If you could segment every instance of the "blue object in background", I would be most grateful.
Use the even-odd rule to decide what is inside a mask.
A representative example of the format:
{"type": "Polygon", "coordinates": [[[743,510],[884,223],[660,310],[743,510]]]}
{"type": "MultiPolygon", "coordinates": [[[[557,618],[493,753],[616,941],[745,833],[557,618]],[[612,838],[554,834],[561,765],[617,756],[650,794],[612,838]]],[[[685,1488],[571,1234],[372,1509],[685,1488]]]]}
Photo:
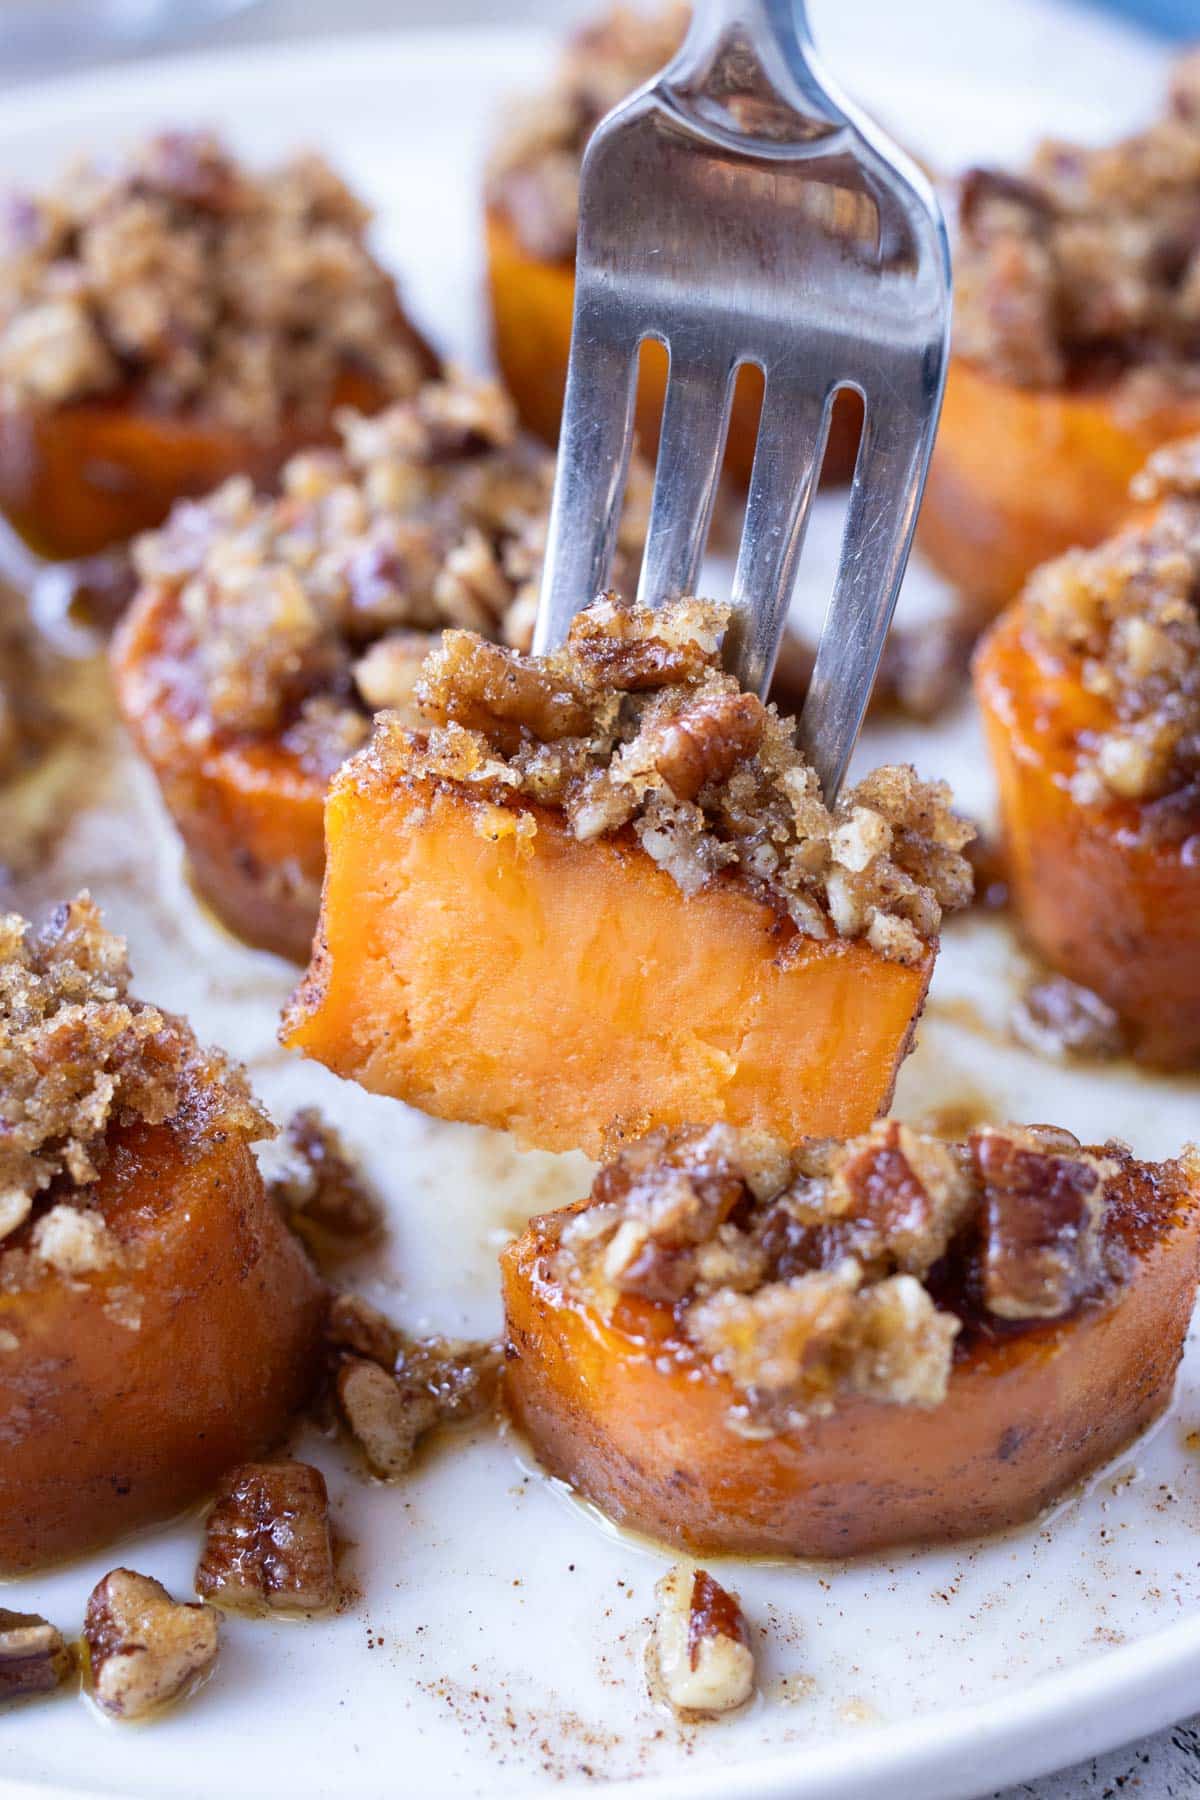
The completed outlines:
{"type": "Polygon", "coordinates": [[[1096,0],[1101,7],[1177,40],[1200,39],[1200,0],[1096,0]]]}

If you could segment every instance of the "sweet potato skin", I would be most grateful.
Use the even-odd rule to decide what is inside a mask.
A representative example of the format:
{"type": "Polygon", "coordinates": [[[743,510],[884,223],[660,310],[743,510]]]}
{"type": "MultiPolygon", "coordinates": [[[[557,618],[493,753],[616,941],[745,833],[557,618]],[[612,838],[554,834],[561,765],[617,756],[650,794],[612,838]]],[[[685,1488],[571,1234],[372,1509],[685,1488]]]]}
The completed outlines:
{"type": "Polygon", "coordinates": [[[93,398],[46,409],[0,407],[0,512],[36,553],[53,560],[87,557],[162,523],[176,499],[205,494],[233,474],[244,473],[258,486],[271,486],[286,459],[308,444],[334,441],[333,412],[343,405],[374,412],[387,398],[377,383],[359,372],[349,371],[342,377],[323,423],[286,421],[271,435],[254,437],[199,414],[180,418],[150,410],[131,395],[93,398]]]}
{"type": "Polygon", "coordinates": [[[1071,547],[1094,545],[1110,534],[1129,513],[1129,484],[1152,452],[1166,442],[1200,431],[1200,397],[1180,395],[1137,413],[1123,409],[1109,389],[1030,390],[1005,383],[962,357],[952,356],[933,457],[918,522],[917,544],[928,560],[978,606],[982,622],[1015,597],[1034,568],[1071,547]]]}
{"type": "Polygon", "coordinates": [[[519,841],[513,809],[478,809],[460,790],[389,776],[368,753],[335,776],[326,808],[327,872],[313,968],[285,1017],[282,1039],[364,1085],[444,1117],[496,1126],[539,1148],[600,1150],[610,1125],[629,1132],[710,1117],[790,1135],[854,1133],[886,1106],[932,971],[933,951],[916,968],[884,961],[861,942],[808,940],[732,878],[687,898],[630,836],[575,841],[561,815],[535,808],[532,844],[519,841]]]}
{"type": "Polygon", "coordinates": [[[1135,1057],[1149,1065],[1178,1069],[1200,1060],[1200,865],[1195,839],[1169,842],[1148,832],[1138,803],[1119,801],[1084,806],[1069,791],[1076,737],[1111,723],[1102,704],[1027,630],[1019,604],[994,625],[975,656],[974,681],[998,786],[1012,897],[1022,929],[1038,952],[1054,967],[1103,996],[1121,1015],[1135,1057]]]}
{"type": "MultiPolygon", "coordinates": [[[[489,208],[484,219],[494,346],[497,362],[525,426],[550,445],[557,442],[569,354],[574,300],[574,272],[570,263],[545,261],[524,251],[509,221],[496,208],[489,208]]],[[[828,481],[847,481],[853,472],[862,420],[862,406],[858,396],[846,391],[836,400],[822,475],[828,481]]],[[[667,357],[661,346],[649,344],[644,352],[636,421],[637,440],[648,455],[657,442],[667,375],[667,357]]],[[[758,431],[759,400],[753,389],[739,388],[734,397],[726,450],[728,470],[742,484],[749,481],[758,431]]]]}
{"type": "Polygon", "coordinates": [[[1071,1485],[1114,1456],[1167,1407],[1193,1305],[1200,1240],[1195,1198],[1177,1178],[1158,1193],[1144,1175],[1127,1186],[1116,1234],[1135,1247],[1132,1278],[1112,1298],[1084,1308],[1073,1318],[1018,1328],[964,1329],[945,1402],[931,1411],[854,1399],[799,1429],[757,1441],[737,1435],[724,1421],[736,1392],[672,1334],[668,1309],[626,1300],[611,1324],[579,1299],[565,1296],[549,1265],[546,1220],[536,1220],[501,1256],[508,1339],[505,1391],[510,1414],[549,1473],[566,1481],[618,1523],[698,1554],[726,1553],[842,1557],[913,1543],[944,1542],[1002,1529],[1033,1518],[1071,1485]]]}
{"type": "Polygon", "coordinates": [[[72,1555],[173,1513],[204,1494],[225,1469],[276,1441],[313,1386],[325,1302],[321,1283],[265,1190],[250,1147],[234,1133],[199,1142],[194,1123],[118,1128],[94,1199],[135,1262],[68,1282],[51,1270],[37,1286],[0,1293],[0,1341],[17,1345],[0,1351],[0,1573],[12,1573],[72,1555]]]}
{"type": "Polygon", "coordinates": [[[151,583],[140,591],[113,638],[112,665],[118,699],[127,728],[157,777],[165,803],[186,846],[194,885],[221,921],[246,942],[301,963],[307,960],[318,914],[324,859],[323,830],[324,783],[278,740],[216,732],[208,725],[190,664],[191,648],[181,639],[175,594],[151,583]]]}

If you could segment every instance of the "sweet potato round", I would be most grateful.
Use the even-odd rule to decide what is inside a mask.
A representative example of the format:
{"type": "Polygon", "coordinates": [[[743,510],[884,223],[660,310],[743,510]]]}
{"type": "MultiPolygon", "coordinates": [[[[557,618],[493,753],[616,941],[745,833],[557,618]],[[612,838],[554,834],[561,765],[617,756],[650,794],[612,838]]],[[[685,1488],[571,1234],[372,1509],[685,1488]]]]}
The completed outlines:
{"type": "MultiPolygon", "coordinates": [[[[524,250],[509,220],[494,207],[486,215],[486,245],[494,345],[498,365],[524,424],[550,445],[557,441],[567,371],[574,305],[574,275],[572,263],[545,260],[524,250]]],[[[862,420],[861,400],[846,390],[836,400],[823,471],[825,480],[846,481],[853,472],[862,420]]],[[[649,456],[657,442],[667,376],[667,357],[659,345],[649,344],[644,353],[636,419],[638,441],[649,456]]],[[[748,483],[757,439],[759,400],[753,389],[740,386],[735,394],[727,441],[727,467],[740,482],[748,483]]]]}
{"type": "Polygon", "coordinates": [[[278,739],[215,731],[208,722],[194,662],[194,644],[179,613],[178,594],[166,586],[144,586],[120,626],[113,644],[113,669],[119,703],[127,726],[157,777],[164,799],[187,849],[194,885],[223,922],[243,940],[301,963],[307,959],[318,914],[324,861],[323,830],[324,782],[278,739]]]}
{"type": "Polygon", "coordinates": [[[226,1468],[276,1441],[314,1384],[324,1293],[304,1251],[267,1195],[249,1144],[237,1133],[205,1131],[203,1093],[196,1092],[168,1125],[117,1127],[94,1201],[128,1255],[122,1265],[70,1280],[49,1269],[32,1285],[0,1292],[0,1573],[10,1573],[72,1555],[179,1510],[203,1494],[226,1468]]]}
{"type": "Polygon", "coordinates": [[[322,421],[288,419],[269,435],[254,436],[197,413],[177,416],[147,408],[134,393],[81,400],[52,408],[0,407],[0,511],[37,554],[53,559],[83,558],[161,524],[176,499],[208,493],[229,476],[244,472],[259,486],[270,486],[285,461],[307,444],[333,441],[333,413],[343,405],[374,412],[388,397],[373,378],[348,370],[340,379],[322,421]]]}
{"type": "Polygon", "coordinates": [[[731,874],[688,897],[628,833],[579,842],[560,813],[529,806],[536,830],[530,842],[518,837],[514,809],[480,810],[465,789],[396,776],[369,750],[347,763],[334,778],[326,808],[327,874],[312,967],[283,1021],[282,1039],[342,1075],[440,1116],[503,1128],[538,1148],[600,1152],[611,1127],[631,1132],[710,1117],[791,1137],[860,1132],[887,1105],[932,973],[934,945],[914,967],[883,959],[863,941],[807,939],[731,874]]]}
{"type": "Polygon", "coordinates": [[[736,1394],[730,1383],[676,1335],[670,1309],[626,1298],[612,1322],[558,1284],[549,1263],[554,1215],[535,1221],[501,1258],[508,1337],[506,1392],[510,1413],[544,1466],[617,1522],[693,1552],[838,1557],[914,1542],[942,1542],[997,1530],[1031,1519],[1074,1483],[1112,1457],[1167,1407],[1194,1300],[1200,1228],[1195,1196],[1176,1167],[1132,1164],[1109,1207],[1108,1237],[1130,1254],[1127,1283],[1064,1320],[1018,1325],[966,1316],[945,1401],[931,1410],[852,1399],[801,1428],[758,1441],[737,1435],[725,1421],[736,1394]]]}
{"type": "Polygon", "coordinates": [[[1129,484],[1155,449],[1200,430],[1200,397],[1180,394],[1136,413],[1122,406],[1111,387],[1035,390],[1008,384],[961,357],[952,357],[934,452],[918,523],[917,542],[923,554],[988,616],[1015,597],[1034,568],[1071,547],[1094,545],[1113,531],[1129,513],[1129,484]]]}
{"type": "Polygon", "coordinates": [[[1150,831],[1140,803],[1113,799],[1105,804],[1082,804],[1070,791],[1078,737],[1113,723],[1102,701],[1085,691],[1074,670],[1036,639],[1019,604],[996,623],[976,654],[974,680],[998,784],[1012,895],[1022,929],[1038,952],[1057,969],[1103,996],[1120,1013],[1136,1058],[1166,1069],[1185,1066],[1200,1058],[1200,858],[1196,838],[1172,841],[1150,831]]]}

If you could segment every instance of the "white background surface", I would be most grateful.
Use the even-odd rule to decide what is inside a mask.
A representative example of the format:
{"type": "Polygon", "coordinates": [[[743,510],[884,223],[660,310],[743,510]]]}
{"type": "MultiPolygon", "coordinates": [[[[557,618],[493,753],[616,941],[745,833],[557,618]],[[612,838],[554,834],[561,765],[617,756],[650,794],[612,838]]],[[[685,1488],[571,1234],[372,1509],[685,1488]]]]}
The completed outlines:
{"type": "MultiPolygon", "coordinates": [[[[1200,1634],[1187,1622],[1200,1596],[1200,1465],[1186,1438],[1200,1423],[1200,1369],[1187,1377],[1175,1412],[1154,1437],[1044,1528],[974,1549],[840,1569],[738,1568],[729,1575],[767,1632],[765,1700],[739,1721],[685,1733],[647,1708],[637,1668],[658,1553],[617,1540],[543,1484],[488,1434],[433,1458],[403,1490],[364,1489],[332,1449],[320,1446],[366,1600],[328,1625],[232,1628],[217,1680],[193,1707],[148,1732],[107,1731],[73,1701],[4,1721],[0,1777],[144,1794],[524,1791],[582,1775],[658,1774],[673,1792],[733,1792],[733,1765],[774,1753],[789,1759],[778,1775],[737,1773],[738,1793],[972,1793],[1180,1713],[1200,1687],[1200,1634]]],[[[106,772],[107,809],[82,825],[30,904],[87,877],[131,939],[144,992],[190,1011],[201,1030],[251,1060],[260,1089],[281,1114],[299,1099],[321,1098],[366,1149],[393,1208],[396,1229],[379,1297],[414,1324],[449,1329],[493,1324],[495,1242],[523,1214],[580,1192],[581,1165],[518,1157],[504,1140],[426,1120],[286,1061],[273,1049],[273,1012],[290,979],[278,963],[227,944],[193,905],[147,787],[121,763],[106,772]]],[[[302,136],[323,142],[382,207],[381,239],[436,340],[477,363],[484,356],[474,195],[478,156],[498,97],[525,77],[527,59],[495,35],[406,56],[383,44],[290,60],[94,83],[58,100],[14,99],[0,116],[0,172],[36,176],[66,147],[190,116],[226,124],[251,152],[270,154],[302,136]]],[[[1144,41],[1028,0],[984,6],[814,1],[814,18],[838,75],[916,147],[943,161],[1019,153],[1041,124],[1096,137],[1153,106],[1162,63],[1144,41]]],[[[1090,1137],[1118,1131],[1147,1154],[1168,1154],[1196,1125],[1193,1087],[1137,1080],[1127,1070],[1062,1074],[999,1041],[1014,959],[1003,927],[975,922],[949,937],[919,1049],[906,1070],[900,1100],[910,1115],[981,1090],[1002,1116],[1053,1117],[1090,1137]],[[980,1008],[982,1029],[962,1025],[963,998],[980,1008]]],[[[1196,1784],[1187,1736],[1022,1791],[1081,1800],[1130,1771],[1144,1794],[1186,1793],[1196,1784]]],[[[871,744],[867,753],[912,755],[929,774],[951,768],[964,803],[981,804],[988,785],[969,721],[871,744]]],[[[106,1558],[3,1592],[6,1605],[36,1604],[69,1626],[106,1558]]],[[[195,1549],[194,1524],[130,1547],[128,1559],[186,1590],[195,1549]]],[[[836,544],[836,514],[828,507],[815,524],[803,575],[808,600],[819,604],[836,544]]],[[[242,19],[227,35],[245,41],[319,9],[298,0],[242,19]]],[[[446,0],[439,19],[477,10],[446,0]]]]}

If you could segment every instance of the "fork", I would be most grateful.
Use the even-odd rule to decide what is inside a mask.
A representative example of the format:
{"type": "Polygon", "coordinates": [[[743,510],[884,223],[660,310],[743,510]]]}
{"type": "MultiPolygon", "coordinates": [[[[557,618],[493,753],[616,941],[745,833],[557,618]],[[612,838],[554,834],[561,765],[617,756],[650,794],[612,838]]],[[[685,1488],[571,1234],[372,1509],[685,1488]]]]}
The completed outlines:
{"type": "Polygon", "coordinates": [[[649,338],[666,345],[669,372],[639,600],[654,605],[694,590],[709,532],[737,370],[755,364],[764,376],[762,408],[723,654],[744,688],[765,697],[780,644],[836,391],[847,386],[862,396],[865,417],[836,576],[797,733],[832,805],[865,713],[909,551],[940,407],[948,351],[950,275],[946,233],[936,198],[921,172],[833,88],[815,56],[802,0],[697,0],[689,33],[671,64],[600,122],[582,164],[573,335],[535,643],[542,654],[564,642],[573,616],[607,584],[631,449],[639,346],[649,338]]]}

